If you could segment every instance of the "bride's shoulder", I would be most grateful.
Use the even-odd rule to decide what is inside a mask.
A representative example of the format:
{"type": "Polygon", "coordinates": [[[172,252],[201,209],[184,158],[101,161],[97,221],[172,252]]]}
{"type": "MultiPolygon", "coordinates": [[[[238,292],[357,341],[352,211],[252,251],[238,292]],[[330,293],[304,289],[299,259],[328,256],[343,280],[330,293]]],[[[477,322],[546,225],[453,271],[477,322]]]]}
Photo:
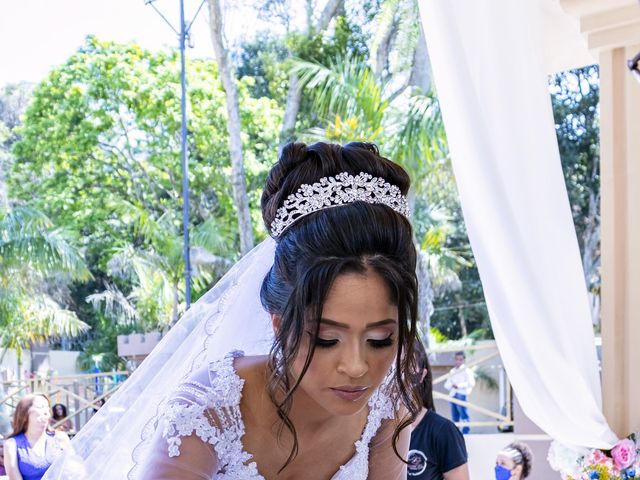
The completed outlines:
{"type": "Polygon", "coordinates": [[[256,379],[264,377],[268,367],[268,362],[269,358],[268,355],[254,355],[246,356],[242,355],[234,358],[233,366],[236,373],[239,377],[248,382],[253,383],[256,379]]]}
{"type": "Polygon", "coordinates": [[[178,396],[188,395],[192,397],[197,397],[200,403],[222,406],[231,406],[239,403],[243,390],[248,386],[251,391],[264,375],[259,374],[264,371],[267,360],[267,356],[246,356],[240,351],[233,351],[221,358],[209,362],[194,370],[179,384],[174,393],[178,396]]]}

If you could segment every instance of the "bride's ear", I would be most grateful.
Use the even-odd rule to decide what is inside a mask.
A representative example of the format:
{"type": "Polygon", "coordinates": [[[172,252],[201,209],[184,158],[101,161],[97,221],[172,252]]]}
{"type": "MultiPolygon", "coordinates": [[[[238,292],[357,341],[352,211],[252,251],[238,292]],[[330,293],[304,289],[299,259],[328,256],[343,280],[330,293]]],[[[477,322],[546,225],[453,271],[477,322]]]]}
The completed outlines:
{"type": "Polygon", "coordinates": [[[282,320],[280,316],[276,314],[271,314],[272,326],[274,334],[276,334],[277,335],[279,331],[281,326],[282,320]]]}

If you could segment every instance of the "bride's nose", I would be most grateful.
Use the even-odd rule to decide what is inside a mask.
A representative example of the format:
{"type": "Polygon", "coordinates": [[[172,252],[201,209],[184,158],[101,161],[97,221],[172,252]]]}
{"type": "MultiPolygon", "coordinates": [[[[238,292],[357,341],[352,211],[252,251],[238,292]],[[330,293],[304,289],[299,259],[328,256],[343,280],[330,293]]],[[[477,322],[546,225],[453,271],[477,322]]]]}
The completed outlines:
{"type": "Polygon", "coordinates": [[[338,366],[338,372],[347,375],[351,378],[359,378],[365,375],[368,371],[368,364],[364,349],[361,345],[349,345],[345,347],[338,366]]]}

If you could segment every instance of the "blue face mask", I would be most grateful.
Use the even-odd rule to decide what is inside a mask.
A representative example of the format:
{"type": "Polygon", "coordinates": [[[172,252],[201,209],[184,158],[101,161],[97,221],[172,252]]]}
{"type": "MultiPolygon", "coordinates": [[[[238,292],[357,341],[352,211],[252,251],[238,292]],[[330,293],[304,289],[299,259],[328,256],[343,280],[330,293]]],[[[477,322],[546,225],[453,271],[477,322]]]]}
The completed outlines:
{"type": "Polygon", "coordinates": [[[498,480],[509,480],[511,477],[511,471],[503,466],[501,465],[496,465],[495,468],[495,479],[498,480]]]}

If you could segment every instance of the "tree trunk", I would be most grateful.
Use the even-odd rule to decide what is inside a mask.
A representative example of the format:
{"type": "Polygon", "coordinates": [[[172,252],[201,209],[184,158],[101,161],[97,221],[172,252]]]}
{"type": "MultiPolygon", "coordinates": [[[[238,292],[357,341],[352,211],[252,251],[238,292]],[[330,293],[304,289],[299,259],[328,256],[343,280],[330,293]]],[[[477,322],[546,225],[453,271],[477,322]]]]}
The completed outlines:
{"type": "MultiPolygon", "coordinates": [[[[280,134],[281,146],[291,141],[295,138],[294,134],[297,115],[299,111],[302,97],[302,87],[297,76],[294,74],[289,75],[289,87],[282,127],[280,134]]],[[[343,4],[344,0],[328,0],[316,24],[312,26],[310,2],[307,2],[307,35],[310,36],[316,33],[326,30],[329,24],[339,9],[343,4]]]]}
{"type": "Polygon", "coordinates": [[[343,4],[344,0],[328,0],[315,26],[316,32],[322,32],[328,28],[329,24],[336,14],[336,13],[343,4]]]}
{"type": "Polygon", "coordinates": [[[389,56],[392,38],[396,28],[397,18],[397,13],[399,5],[399,0],[388,0],[384,2],[378,15],[379,23],[375,33],[371,48],[370,56],[372,63],[372,69],[377,76],[381,76],[389,61],[389,56]]]}
{"type": "Polygon", "coordinates": [[[422,23],[419,21],[420,34],[417,43],[414,55],[414,59],[409,81],[409,85],[418,87],[425,94],[429,92],[432,88],[429,56],[427,48],[426,39],[422,23]]]}
{"type": "Polygon", "coordinates": [[[299,111],[302,95],[302,89],[298,77],[294,74],[289,75],[289,89],[287,94],[287,98],[283,122],[280,135],[281,145],[288,143],[294,139],[294,137],[296,118],[299,111]]]}
{"type": "Polygon", "coordinates": [[[589,198],[589,208],[586,227],[583,233],[582,240],[582,256],[585,279],[589,292],[591,306],[592,322],[595,325],[599,325],[600,321],[599,294],[593,291],[591,287],[594,282],[594,277],[599,276],[600,262],[600,256],[599,252],[600,244],[600,219],[598,211],[599,200],[599,195],[591,192],[589,198]]]}
{"type": "Polygon", "coordinates": [[[208,0],[210,17],[209,23],[215,58],[218,66],[219,73],[226,95],[226,103],[228,118],[227,124],[232,171],[232,176],[231,180],[235,204],[237,211],[241,250],[243,256],[253,248],[253,234],[249,208],[249,204],[245,181],[241,135],[241,126],[238,96],[235,80],[223,42],[222,33],[222,18],[219,0],[208,0]]]}
{"type": "Polygon", "coordinates": [[[426,347],[429,347],[430,319],[434,311],[433,302],[434,294],[430,279],[428,267],[428,259],[426,253],[416,245],[417,255],[417,260],[416,273],[418,281],[418,330],[426,347]]]}
{"type": "Polygon", "coordinates": [[[458,315],[459,323],[461,331],[461,337],[463,338],[467,337],[468,333],[464,311],[464,301],[460,295],[455,295],[455,303],[459,306],[458,311],[458,315]]]}
{"type": "Polygon", "coordinates": [[[173,283],[172,288],[173,292],[172,313],[172,319],[171,324],[172,326],[176,324],[178,320],[178,302],[179,298],[178,289],[178,285],[177,283],[173,283]]]}

